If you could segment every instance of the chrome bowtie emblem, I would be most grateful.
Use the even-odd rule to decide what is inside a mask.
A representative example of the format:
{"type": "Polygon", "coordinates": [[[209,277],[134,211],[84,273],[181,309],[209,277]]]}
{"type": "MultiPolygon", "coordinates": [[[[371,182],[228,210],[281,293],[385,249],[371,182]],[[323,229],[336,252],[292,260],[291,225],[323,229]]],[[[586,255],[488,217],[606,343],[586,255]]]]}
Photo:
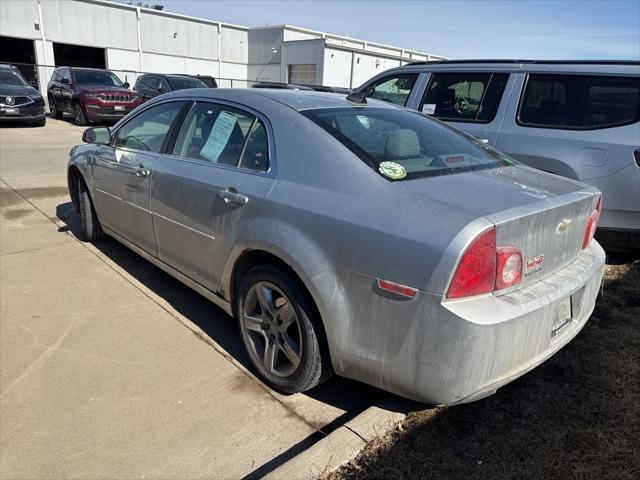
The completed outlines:
{"type": "Polygon", "coordinates": [[[13,97],[9,96],[7,96],[5,101],[6,105],[11,106],[15,104],[15,99],[13,97]]]}
{"type": "Polygon", "coordinates": [[[570,226],[572,222],[572,220],[570,219],[563,219],[562,222],[559,223],[557,227],[557,232],[560,233],[566,231],[570,226]]]}

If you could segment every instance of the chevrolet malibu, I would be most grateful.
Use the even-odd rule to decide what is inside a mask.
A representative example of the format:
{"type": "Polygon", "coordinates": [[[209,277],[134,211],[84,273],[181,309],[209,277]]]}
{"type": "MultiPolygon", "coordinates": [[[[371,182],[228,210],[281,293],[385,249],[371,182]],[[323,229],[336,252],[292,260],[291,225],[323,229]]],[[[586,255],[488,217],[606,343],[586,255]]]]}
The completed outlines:
{"type": "Polygon", "coordinates": [[[604,252],[593,238],[601,209],[601,194],[593,187],[521,165],[483,143],[425,115],[374,100],[298,90],[240,89],[193,89],[157,96],[109,128],[91,128],[84,132],[84,144],[71,149],[67,180],[74,208],[80,213],[85,240],[96,241],[108,234],[203,295],[237,319],[240,335],[256,371],[267,384],[283,392],[307,391],[334,373],[430,404],[456,404],[480,399],[545,361],[579,333],[592,312],[603,274],[604,252]]]}

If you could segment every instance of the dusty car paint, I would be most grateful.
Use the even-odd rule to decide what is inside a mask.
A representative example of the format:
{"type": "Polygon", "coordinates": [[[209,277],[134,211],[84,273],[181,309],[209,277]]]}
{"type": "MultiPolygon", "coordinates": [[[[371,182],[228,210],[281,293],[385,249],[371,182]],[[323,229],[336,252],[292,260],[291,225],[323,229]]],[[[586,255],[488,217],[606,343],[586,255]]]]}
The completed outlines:
{"type": "MultiPolygon", "coordinates": [[[[367,106],[349,104],[342,96],[300,91],[235,90],[183,90],[158,97],[139,108],[138,112],[164,101],[197,100],[225,102],[259,114],[267,124],[272,165],[267,173],[248,173],[220,165],[205,166],[159,154],[149,165],[149,201],[146,213],[156,234],[146,246],[106,223],[99,204],[96,210],[106,232],[232,313],[234,268],[245,253],[259,249],[279,257],[295,271],[316,303],[325,329],[335,373],[353,378],[414,399],[435,404],[450,404],[478,399],[539,364],[573,338],[584,325],[593,308],[604,265],[604,253],[595,240],[584,251],[580,248],[587,219],[600,195],[595,188],[515,164],[488,170],[393,182],[382,177],[331,136],[298,112],[305,109],[338,107],[363,108],[397,108],[371,100],[367,106]],[[478,234],[495,226],[499,242],[518,243],[526,260],[544,254],[545,264],[512,289],[454,300],[444,298],[461,255],[478,234]],[[553,320],[560,305],[570,297],[575,306],[571,321],[552,337],[553,320]],[[215,191],[231,187],[250,197],[246,206],[224,205],[215,191]],[[418,289],[413,300],[377,288],[379,278],[418,289]],[[559,235],[557,225],[569,217],[573,227],[559,235]]],[[[93,173],[95,158],[104,147],[88,144],[73,148],[69,166],[80,171],[93,196],[96,188],[93,173]]],[[[116,131],[129,116],[113,127],[116,131]]],[[[131,176],[129,191],[136,180],[131,176]]]]}

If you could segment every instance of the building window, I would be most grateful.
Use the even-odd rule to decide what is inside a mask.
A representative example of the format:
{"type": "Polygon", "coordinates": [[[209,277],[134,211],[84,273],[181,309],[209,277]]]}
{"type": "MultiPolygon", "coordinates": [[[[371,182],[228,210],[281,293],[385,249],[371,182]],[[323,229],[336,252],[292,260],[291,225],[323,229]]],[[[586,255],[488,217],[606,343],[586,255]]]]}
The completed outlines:
{"type": "Polygon", "coordinates": [[[316,85],[316,78],[317,64],[290,64],[288,67],[288,83],[294,84],[305,85],[316,85]]]}

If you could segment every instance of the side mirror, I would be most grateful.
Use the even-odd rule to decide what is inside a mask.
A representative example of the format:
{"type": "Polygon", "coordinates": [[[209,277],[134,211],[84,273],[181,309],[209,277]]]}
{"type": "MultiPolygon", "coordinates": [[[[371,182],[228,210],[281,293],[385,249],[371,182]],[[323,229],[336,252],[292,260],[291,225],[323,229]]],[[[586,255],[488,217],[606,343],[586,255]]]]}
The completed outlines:
{"type": "Polygon", "coordinates": [[[61,84],[69,85],[71,83],[69,79],[67,78],[61,78],[60,81],[61,84]]]}
{"type": "Polygon", "coordinates": [[[34,88],[38,89],[38,81],[34,79],[33,79],[29,81],[29,85],[34,88]]]}
{"type": "Polygon", "coordinates": [[[106,127],[94,127],[84,130],[82,138],[83,142],[87,143],[91,143],[105,145],[109,145],[111,142],[111,136],[110,129],[106,127]]]}
{"type": "Polygon", "coordinates": [[[157,91],[161,94],[162,94],[166,93],[166,89],[162,87],[159,87],[157,91]]]}
{"type": "Polygon", "coordinates": [[[130,83],[128,82],[124,82],[124,84],[123,84],[125,88],[128,88],[126,89],[130,88],[130,83]]]}

